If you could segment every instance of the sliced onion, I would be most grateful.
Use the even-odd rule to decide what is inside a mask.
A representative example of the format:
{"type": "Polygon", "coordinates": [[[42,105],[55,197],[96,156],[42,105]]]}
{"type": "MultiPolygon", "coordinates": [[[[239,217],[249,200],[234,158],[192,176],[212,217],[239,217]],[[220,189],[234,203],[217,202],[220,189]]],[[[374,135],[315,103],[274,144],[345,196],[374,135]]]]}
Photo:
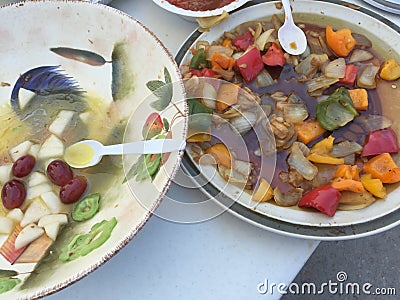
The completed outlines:
{"type": "Polygon", "coordinates": [[[274,29],[269,29],[261,34],[256,40],[255,43],[257,47],[260,51],[263,51],[265,49],[265,45],[269,42],[273,42],[274,41],[274,37],[272,37],[272,33],[276,30],[274,29]]]}
{"type": "Polygon", "coordinates": [[[323,64],[329,60],[328,56],[325,54],[319,55],[315,54],[311,54],[305,59],[301,62],[295,67],[295,71],[299,74],[303,75],[307,77],[312,77],[323,64]]]}
{"type": "Polygon", "coordinates": [[[233,70],[229,71],[230,70],[225,70],[221,68],[212,68],[212,70],[222,77],[224,79],[227,81],[232,81],[233,78],[235,74],[233,70]]]}
{"type": "Polygon", "coordinates": [[[251,162],[244,161],[240,160],[234,160],[233,162],[232,169],[243,175],[247,177],[249,176],[251,171],[252,171],[253,166],[251,162]]]}
{"type": "Polygon", "coordinates": [[[353,141],[344,141],[337,144],[334,144],[331,153],[332,156],[337,157],[339,158],[348,156],[352,154],[361,152],[363,148],[362,146],[357,143],[353,141]]]}
{"type": "Polygon", "coordinates": [[[371,59],[374,57],[372,53],[366,50],[359,49],[355,49],[352,53],[350,57],[349,62],[353,63],[356,62],[363,62],[371,59]]]}
{"type": "Polygon", "coordinates": [[[258,87],[264,87],[269,86],[275,84],[275,82],[271,76],[266,69],[263,69],[258,75],[255,79],[258,87]]]}
{"type": "Polygon", "coordinates": [[[205,82],[204,83],[203,90],[203,94],[202,103],[209,108],[214,109],[216,108],[217,91],[214,86],[209,83],[205,82]]]}
{"type": "Polygon", "coordinates": [[[287,161],[290,167],[291,166],[292,167],[299,173],[307,180],[311,180],[316,176],[318,172],[318,168],[309,161],[307,160],[299,146],[299,142],[294,142],[292,146],[290,155],[289,156],[287,161]]]}
{"type": "Polygon", "coordinates": [[[386,117],[379,115],[368,115],[370,116],[363,117],[359,117],[359,121],[360,120],[364,123],[366,128],[370,131],[371,131],[388,128],[392,126],[392,121],[386,117]]]}
{"type": "Polygon", "coordinates": [[[286,103],[283,107],[283,111],[284,119],[288,122],[294,123],[298,123],[303,121],[308,118],[309,114],[306,105],[301,103],[293,104],[290,103],[286,103]]]}
{"type": "Polygon", "coordinates": [[[218,165],[218,168],[217,168],[220,175],[229,183],[242,186],[246,186],[246,185],[248,181],[248,177],[243,175],[236,171],[229,168],[223,167],[222,165],[218,165]]]}
{"type": "Polygon", "coordinates": [[[253,112],[249,111],[245,111],[238,117],[234,118],[230,120],[231,125],[235,128],[240,135],[243,135],[252,129],[256,122],[256,114],[253,112]]]}
{"type": "Polygon", "coordinates": [[[353,33],[352,34],[353,38],[355,39],[358,47],[365,48],[370,48],[372,47],[372,43],[368,38],[361,34],[353,33]]]}
{"type": "Polygon", "coordinates": [[[346,68],[346,64],[345,59],[341,57],[330,62],[325,66],[324,70],[324,74],[326,77],[333,78],[342,78],[345,76],[346,68]]]}
{"type": "Polygon", "coordinates": [[[357,77],[357,84],[358,86],[363,88],[372,89],[376,87],[376,83],[375,79],[380,67],[372,64],[369,64],[364,67],[361,71],[357,77]]]}
{"type": "Polygon", "coordinates": [[[339,79],[337,78],[329,78],[324,76],[320,76],[320,77],[312,79],[307,82],[307,90],[310,94],[311,93],[321,90],[326,89],[333,84],[339,81],[339,79]]]}
{"type": "Polygon", "coordinates": [[[304,190],[300,188],[294,188],[285,193],[281,192],[277,186],[274,190],[274,199],[276,203],[280,206],[288,207],[297,205],[297,203],[301,200],[304,190]]]}

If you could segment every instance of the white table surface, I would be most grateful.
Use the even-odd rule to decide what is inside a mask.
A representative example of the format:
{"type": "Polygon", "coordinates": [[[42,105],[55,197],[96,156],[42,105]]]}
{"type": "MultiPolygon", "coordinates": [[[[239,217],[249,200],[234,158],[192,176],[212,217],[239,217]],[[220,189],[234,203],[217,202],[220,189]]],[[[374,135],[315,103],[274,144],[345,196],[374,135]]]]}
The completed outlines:
{"type": "MultiPolygon", "coordinates": [[[[169,222],[154,216],[149,221],[131,242],[107,263],[80,281],[48,298],[55,299],[172,299],[265,299],[266,295],[262,295],[257,292],[257,285],[266,279],[270,282],[290,284],[319,243],[282,236],[254,227],[226,212],[214,219],[201,223],[186,225],[169,222]]],[[[110,5],[124,11],[143,23],[159,37],[172,54],[176,54],[185,38],[195,29],[196,25],[159,8],[150,0],[115,0],[110,5]]],[[[172,185],[167,195],[174,198],[206,199],[200,191],[172,185]]],[[[382,13],[399,24],[399,18],[391,14],[382,13]]],[[[276,292],[272,295],[268,295],[268,299],[279,299],[281,295],[276,292]]],[[[361,1],[347,1],[373,8],[361,1]]],[[[0,0],[1,5],[11,0],[0,0]]]]}

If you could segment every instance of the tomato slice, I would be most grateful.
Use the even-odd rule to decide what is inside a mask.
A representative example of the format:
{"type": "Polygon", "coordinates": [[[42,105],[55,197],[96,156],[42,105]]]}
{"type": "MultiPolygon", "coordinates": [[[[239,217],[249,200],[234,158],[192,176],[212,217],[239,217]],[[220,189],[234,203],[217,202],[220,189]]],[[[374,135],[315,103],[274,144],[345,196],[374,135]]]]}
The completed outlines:
{"type": "Polygon", "coordinates": [[[399,149],[396,133],[390,127],[385,129],[376,130],[370,132],[366,139],[366,141],[362,152],[362,156],[369,156],[376,155],[384,153],[398,153],[399,149]]]}

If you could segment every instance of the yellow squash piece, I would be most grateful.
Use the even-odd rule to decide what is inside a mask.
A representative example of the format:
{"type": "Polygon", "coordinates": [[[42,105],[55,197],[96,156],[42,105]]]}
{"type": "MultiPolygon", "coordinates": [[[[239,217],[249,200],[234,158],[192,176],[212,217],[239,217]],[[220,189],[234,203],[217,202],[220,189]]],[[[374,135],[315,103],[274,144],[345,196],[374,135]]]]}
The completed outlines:
{"type": "Polygon", "coordinates": [[[315,163],[326,164],[335,165],[339,165],[344,164],[344,158],[337,158],[332,156],[328,154],[324,154],[312,153],[306,158],[310,161],[315,163]]]}
{"type": "Polygon", "coordinates": [[[327,154],[332,151],[334,139],[333,135],[328,137],[315,144],[311,149],[311,153],[314,154],[327,154]]]}
{"type": "Polygon", "coordinates": [[[371,174],[366,174],[361,177],[361,182],[366,190],[368,191],[375,196],[379,198],[385,198],[387,194],[386,189],[383,185],[382,181],[379,179],[374,179],[371,174]]]}
{"type": "Polygon", "coordinates": [[[358,110],[367,110],[369,101],[368,100],[368,94],[366,90],[367,89],[361,88],[358,89],[348,90],[350,97],[353,103],[355,108],[358,110]]]}
{"type": "Polygon", "coordinates": [[[388,59],[383,63],[380,74],[380,77],[385,80],[395,80],[399,78],[400,78],[400,67],[398,63],[393,59],[388,59]]]}
{"type": "Polygon", "coordinates": [[[266,202],[272,199],[274,195],[273,189],[272,188],[268,182],[268,181],[261,177],[259,185],[257,189],[254,193],[252,197],[252,200],[258,202],[266,202]]]}

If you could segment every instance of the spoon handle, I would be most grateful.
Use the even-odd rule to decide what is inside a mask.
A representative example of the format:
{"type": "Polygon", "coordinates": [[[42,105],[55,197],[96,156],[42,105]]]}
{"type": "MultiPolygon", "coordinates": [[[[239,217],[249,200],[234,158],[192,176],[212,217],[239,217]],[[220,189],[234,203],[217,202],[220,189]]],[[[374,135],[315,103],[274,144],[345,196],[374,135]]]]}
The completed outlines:
{"type": "Polygon", "coordinates": [[[291,10],[291,7],[290,0],[281,0],[284,8],[285,14],[285,19],[289,22],[293,22],[291,10]]]}
{"type": "Polygon", "coordinates": [[[103,148],[102,155],[110,155],[133,154],[154,154],[171,152],[180,150],[184,150],[186,145],[186,141],[177,139],[159,139],[155,140],[151,140],[132,142],[128,143],[105,146],[103,148]]]}

